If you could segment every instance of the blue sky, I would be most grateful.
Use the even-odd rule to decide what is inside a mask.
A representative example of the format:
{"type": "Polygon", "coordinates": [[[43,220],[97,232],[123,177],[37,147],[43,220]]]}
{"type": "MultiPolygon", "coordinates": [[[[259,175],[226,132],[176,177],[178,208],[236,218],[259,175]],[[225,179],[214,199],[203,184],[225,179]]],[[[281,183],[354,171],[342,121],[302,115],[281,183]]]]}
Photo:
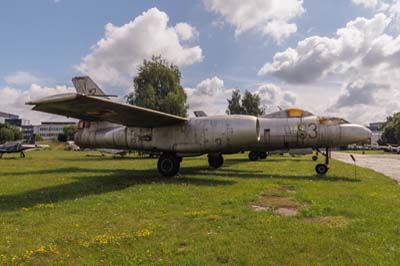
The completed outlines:
{"type": "MultiPolygon", "coordinates": [[[[0,5],[0,92],[6,88],[15,90],[21,93],[32,90],[32,83],[38,86],[52,89],[58,86],[71,87],[71,77],[76,75],[98,73],[95,64],[103,60],[98,56],[105,51],[94,52],[96,43],[105,37],[105,25],[110,22],[116,27],[123,27],[154,7],[167,16],[169,29],[173,29],[177,23],[185,23],[192,27],[195,36],[189,40],[178,39],[183,48],[200,47],[201,56],[179,60],[183,78],[182,85],[188,89],[189,101],[196,108],[205,108],[199,103],[207,101],[206,96],[222,98],[208,111],[214,113],[223,113],[225,100],[231,89],[237,87],[254,91],[266,98],[264,102],[270,110],[276,109],[276,105],[295,105],[322,113],[330,112],[336,105],[335,112],[340,115],[347,114],[351,106],[341,106],[340,97],[358,97],[361,101],[346,98],[344,102],[353,103],[359,107],[350,118],[364,122],[374,119],[382,119],[398,107],[394,103],[390,110],[375,106],[380,110],[379,115],[357,119],[358,115],[364,113],[367,107],[377,103],[371,100],[372,95],[366,95],[362,88],[366,83],[381,84],[384,78],[367,79],[373,69],[369,69],[355,78],[346,73],[359,67],[355,62],[368,52],[356,56],[349,62],[338,54],[331,59],[336,63],[315,79],[305,82],[296,82],[296,78],[286,76],[298,73],[307,73],[307,69],[301,69],[308,61],[293,63],[294,69],[286,73],[281,69],[268,70],[266,74],[260,75],[259,71],[266,64],[273,64],[275,55],[290,48],[296,49],[299,42],[315,36],[334,39],[339,28],[345,28],[346,24],[357,19],[372,20],[376,14],[382,14],[387,17],[394,17],[389,8],[384,9],[363,4],[363,0],[296,0],[272,1],[277,5],[283,4],[282,17],[275,17],[269,21],[281,21],[296,25],[297,30],[278,40],[272,33],[261,32],[261,28],[267,25],[265,21],[251,21],[251,12],[245,17],[238,18],[229,7],[229,1],[224,0],[150,1],[63,0],[56,2],[52,0],[4,0],[0,5]],[[292,18],[284,12],[294,3],[304,10],[292,18]],[[31,76],[27,80],[10,82],[19,72],[31,76]],[[240,26],[249,20],[252,26],[236,35],[240,26]],[[89,62],[82,59],[92,53],[96,58],[89,62]],[[353,66],[350,70],[336,71],[349,65],[353,66]],[[86,64],[80,70],[75,66],[86,64]]],[[[129,86],[128,81],[135,73],[130,74],[126,72],[117,74],[121,81],[110,78],[97,81],[102,85],[119,94],[124,94],[129,86]]],[[[370,40],[372,48],[372,42],[383,34],[398,38],[398,32],[393,25],[394,18],[385,29],[370,40]]],[[[389,83],[392,95],[398,96],[398,88],[391,85],[394,81],[389,83]]],[[[16,102],[0,99],[5,109],[16,102]]],[[[397,0],[377,0],[394,6],[397,0]]],[[[40,119],[24,110],[23,114],[34,120],[40,119]]],[[[239,11],[242,7],[240,1],[233,1],[239,11]]],[[[107,54],[122,53],[125,51],[112,51],[106,50],[107,54]]],[[[104,59],[110,61],[107,67],[113,67],[114,59],[104,59]]],[[[263,0],[251,0],[255,7],[263,0]]],[[[139,51],[144,43],[137,43],[139,51]]],[[[275,16],[266,10],[265,15],[275,16]]],[[[117,61],[115,69],[121,69],[117,61]]],[[[389,92],[382,89],[382,95],[389,92]]],[[[175,56],[169,55],[173,62],[175,56]]],[[[129,69],[135,69],[133,64],[129,69]]]]}

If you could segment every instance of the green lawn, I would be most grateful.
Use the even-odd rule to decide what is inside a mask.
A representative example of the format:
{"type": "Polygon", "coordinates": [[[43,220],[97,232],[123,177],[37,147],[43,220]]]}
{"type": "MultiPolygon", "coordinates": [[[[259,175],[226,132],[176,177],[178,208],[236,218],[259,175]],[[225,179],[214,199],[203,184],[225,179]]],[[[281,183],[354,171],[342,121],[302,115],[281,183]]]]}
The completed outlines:
{"type": "Polygon", "coordinates": [[[311,156],[293,158],[288,156],[271,156],[266,161],[250,162],[245,154],[225,156],[225,166],[217,171],[207,170],[206,157],[184,159],[180,177],[171,179],[159,178],[155,168],[157,160],[136,158],[118,159],[95,157],[87,157],[85,152],[69,152],[54,150],[27,153],[27,158],[23,159],[8,155],[0,163],[0,235],[0,264],[57,265],[272,265],[398,265],[400,256],[400,188],[390,178],[366,169],[359,169],[357,180],[353,177],[354,167],[334,160],[327,177],[317,177],[314,173],[315,162],[311,162],[311,156]],[[296,216],[288,217],[269,211],[253,211],[252,204],[271,208],[295,206],[299,212],[296,216]]]}

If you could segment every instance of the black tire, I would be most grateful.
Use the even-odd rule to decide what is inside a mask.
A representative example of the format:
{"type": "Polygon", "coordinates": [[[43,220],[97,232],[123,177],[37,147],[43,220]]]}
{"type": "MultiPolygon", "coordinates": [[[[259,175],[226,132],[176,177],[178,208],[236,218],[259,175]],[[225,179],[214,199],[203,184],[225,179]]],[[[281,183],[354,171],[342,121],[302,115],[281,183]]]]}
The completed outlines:
{"type": "Polygon", "coordinates": [[[164,177],[172,177],[176,175],[179,171],[180,167],[179,157],[174,154],[165,154],[161,155],[158,161],[158,170],[160,174],[164,177]]]}
{"type": "Polygon", "coordinates": [[[3,155],[3,153],[0,153],[0,159],[2,159],[3,155]]]}
{"type": "Polygon", "coordinates": [[[312,158],[313,161],[317,161],[318,160],[318,156],[314,155],[312,158]]]}
{"type": "Polygon", "coordinates": [[[268,156],[267,152],[260,152],[259,154],[259,158],[263,160],[265,160],[268,156]]]}
{"type": "Polygon", "coordinates": [[[250,161],[258,161],[259,159],[259,153],[254,151],[251,151],[248,156],[250,161]]]}
{"type": "Polygon", "coordinates": [[[317,173],[317,174],[321,175],[325,175],[328,171],[328,169],[329,169],[327,165],[323,164],[320,164],[316,165],[315,169],[317,173]]]}
{"type": "Polygon", "coordinates": [[[222,155],[220,154],[209,154],[208,157],[208,162],[210,167],[216,169],[220,168],[223,164],[224,163],[224,159],[222,155]]]}

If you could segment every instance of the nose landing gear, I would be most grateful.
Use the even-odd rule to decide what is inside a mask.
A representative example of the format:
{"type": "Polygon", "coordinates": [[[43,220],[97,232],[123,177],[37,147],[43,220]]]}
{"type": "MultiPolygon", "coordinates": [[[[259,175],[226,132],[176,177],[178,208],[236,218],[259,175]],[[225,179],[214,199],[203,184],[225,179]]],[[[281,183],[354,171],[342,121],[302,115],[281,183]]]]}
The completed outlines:
{"type": "MultiPolygon", "coordinates": [[[[329,164],[330,152],[328,147],[327,146],[325,153],[317,151],[317,152],[323,154],[321,155],[325,156],[325,164],[320,164],[316,165],[315,169],[318,175],[324,175],[328,172],[329,168],[328,166],[329,164]]],[[[316,156],[313,156],[313,159],[315,162],[317,160],[314,160],[314,157],[316,157],[316,156]]],[[[317,159],[319,158],[315,158],[317,159]]]]}

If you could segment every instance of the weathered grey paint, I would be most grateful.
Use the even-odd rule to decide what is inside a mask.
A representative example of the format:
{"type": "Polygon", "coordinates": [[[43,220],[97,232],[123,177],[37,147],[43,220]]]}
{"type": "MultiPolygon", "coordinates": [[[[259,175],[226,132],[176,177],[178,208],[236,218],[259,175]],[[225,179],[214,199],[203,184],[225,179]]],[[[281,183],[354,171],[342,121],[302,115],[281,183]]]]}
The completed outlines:
{"type": "Polygon", "coordinates": [[[360,125],[347,123],[343,124],[336,122],[325,124],[321,124],[319,116],[309,116],[308,117],[280,118],[259,118],[260,124],[260,129],[262,133],[261,141],[251,145],[250,150],[261,151],[268,151],[280,149],[314,148],[338,146],[344,146],[355,143],[365,142],[369,140],[371,136],[371,131],[360,125]]]}
{"type": "Polygon", "coordinates": [[[183,123],[177,125],[164,127],[150,128],[127,127],[111,125],[107,126],[101,123],[96,123],[92,122],[89,127],[79,131],[75,137],[76,144],[82,147],[95,148],[109,148],[175,152],[181,154],[201,154],[214,152],[231,153],[247,150],[250,145],[256,143],[260,138],[258,118],[250,116],[216,116],[214,117],[205,117],[193,118],[183,123]]]}

